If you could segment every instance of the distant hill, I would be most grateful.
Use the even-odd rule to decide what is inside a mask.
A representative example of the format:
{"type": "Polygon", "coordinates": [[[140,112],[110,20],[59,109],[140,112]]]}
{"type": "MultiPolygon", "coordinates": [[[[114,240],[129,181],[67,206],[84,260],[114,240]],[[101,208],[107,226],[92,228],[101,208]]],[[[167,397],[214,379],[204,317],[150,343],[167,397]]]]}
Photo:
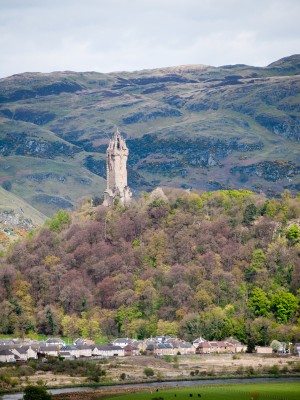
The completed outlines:
{"type": "Polygon", "coordinates": [[[0,187],[0,249],[7,246],[11,241],[15,241],[21,237],[26,236],[29,231],[39,226],[43,225],[47,217],[31,206],[22,199],[0,187]]]}
{"type": "Polygon", "coordinates": [[[244,65],[225,65],[217,68],[203,65],[192,65],[131,72],[118,72],[105,74],[93,72],[54,72],[49,74],[33,73],[19,74],[0,80],[0,183],[9,182],[11,191],[24,199],[45,214],[49,215],[61,208],[70,208],[82,197],[89,195],[101,195],[105,185],[105,153],[109,138],[118,127],[125,136],[130,151],[129,162],[129,184],[135,191],[148,190],[158,185],[209,190],[236,188],[244,188],[275,195],[285,189],[300,191],[299,143],[300,139],[300,55],[294,55],[277,61],[264,68],[244,65]]]}

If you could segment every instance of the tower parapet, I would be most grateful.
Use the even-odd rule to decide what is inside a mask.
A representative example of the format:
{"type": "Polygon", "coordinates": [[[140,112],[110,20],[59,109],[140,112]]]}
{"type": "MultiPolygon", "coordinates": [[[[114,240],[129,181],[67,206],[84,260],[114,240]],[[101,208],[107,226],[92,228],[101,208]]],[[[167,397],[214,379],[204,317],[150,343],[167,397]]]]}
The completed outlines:
{"type": "Polygon", "coordinates": [[[112,205],[115,199],[119,198],[122,204],[125,205],[129,203],[131,199],[132,195],[127,183],[127,168],[126,166],[129,152],[124,138],[122,136],[118,129],[110,141],[106,154],[107,183],[106,189],[104,193],[104,200],[103,205],[108,206],[112,205]]]}

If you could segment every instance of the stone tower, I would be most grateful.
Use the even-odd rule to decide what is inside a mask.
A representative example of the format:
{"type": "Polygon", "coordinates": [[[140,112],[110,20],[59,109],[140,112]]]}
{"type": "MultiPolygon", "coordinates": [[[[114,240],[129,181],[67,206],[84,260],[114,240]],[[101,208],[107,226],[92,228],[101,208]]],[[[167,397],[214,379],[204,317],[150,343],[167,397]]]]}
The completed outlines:
{"type": "Polygon", "coordinates": [[[108,206],[112,205],[115,199],[119,198],[122,204],[125,205],[129,203],[131,199],[132,195],[131,191],[127,185],[127,169],[126,165],[129,152],[124,139],[118,129],[110,141],[106,154],[107,182],[106,190],[104,193],[104,200],[103,205],[108,206]]]}

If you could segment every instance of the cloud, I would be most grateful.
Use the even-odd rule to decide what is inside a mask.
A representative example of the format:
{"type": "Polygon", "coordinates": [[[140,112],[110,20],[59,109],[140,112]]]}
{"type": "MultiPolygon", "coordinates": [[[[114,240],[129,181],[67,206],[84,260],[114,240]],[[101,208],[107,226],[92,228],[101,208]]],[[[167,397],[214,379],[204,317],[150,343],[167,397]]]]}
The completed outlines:
{"type": "Polygon", "coordinates": [[[296,0],[253,0],[251,2],[236,0],[65,0],[0,0],[0,49],[1,53],[0,73],[1,77],[26,71],[50,72],[54,70],[73,70],[78,71],[95,70],[101,72],[120,70],[133,70],[187,64],[201,64],[216,65],[243,63],[263,66],[282,57],[299,52],[300,44],[300,27],[297,19],[300,14],[300,2],[296,0]]]}

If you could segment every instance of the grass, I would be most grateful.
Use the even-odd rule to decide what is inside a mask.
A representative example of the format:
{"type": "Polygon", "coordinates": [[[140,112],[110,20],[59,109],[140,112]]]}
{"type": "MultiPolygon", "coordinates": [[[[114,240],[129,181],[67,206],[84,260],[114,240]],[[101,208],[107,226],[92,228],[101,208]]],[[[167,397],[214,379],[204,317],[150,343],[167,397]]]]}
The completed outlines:
{"type": "Polygon", "coordinates": [[[35,225],[43,225],[45,220],[46,220],[46,216],[27,203],[22,199],[12,193],[5,190],[0,186],[0,210],[13,210],[19,213],[22,208],[24,216],[31,219],[35,225]]]}
{"type": "Polygon", "coordinates": [[[300,392],[300,383],[291,382],[289,383],[266,383],[223,385],[206,386],[187,388],[174,388],[167,390],[158,390],[157,393],[155,388],[149,388],[148,392],[124,394],[105,397],[107,399],[130,400],[181,400],[193,398],[199,398],[207,400],[262,400],[268,400],[272,399],[281,400],[298,400],[300,392]]]}
{"type": "MultiPolygon", "coordinates": [[[[76,200],[84,196],[97,195],[101,195],[105,187],[105,183],[104,179],[93,174],[81,165],[82,161],[79,154],[79,160],[67,158],[65,160],[60,158],[54,160],[34,158],[23,156],[19,156],[11,155],[0,160],[0,179],[10,181],[12,184],[11,194],[23,199],[44,214],[48,216],[58,211],[60,207],[56,208],[54,204],[38,203],[33,201],[33,196],[41,193],[65,198],[76,204],[76,200]],[[65,177],[66,181],[60,182],[57,177],[40,181],[27,180],[26,175],[41,173],[50,173],[65,177]],[[83,177],[90,183],[86,185],[79,183],[83,177]],[[4,177],[9,175],[9,179],[4,177]]],[[[11,202],[6,203],[10,206],[11,202]]]]}

